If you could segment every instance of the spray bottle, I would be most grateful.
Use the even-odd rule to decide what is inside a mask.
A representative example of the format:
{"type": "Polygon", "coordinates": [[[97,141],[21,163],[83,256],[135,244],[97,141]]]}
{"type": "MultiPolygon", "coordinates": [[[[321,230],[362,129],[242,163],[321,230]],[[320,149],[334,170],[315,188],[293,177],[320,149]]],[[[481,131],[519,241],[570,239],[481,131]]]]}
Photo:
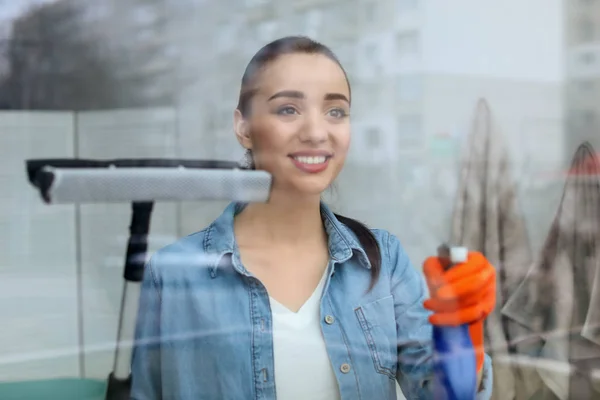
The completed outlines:
{"type": "MultiPolygon", "coordinates": [[[[476,367],[477,368],[475,351],[470,337],[468,323],[457,326],[433,326],[434,368],[434,400],[475,400],[477,387],[476,367]]],[[[438,257],[447,260],[448,269],[454,265],[467,261],[468,249],[464,247],[450,247],[442,244],[438,250],[438,257]]]]}

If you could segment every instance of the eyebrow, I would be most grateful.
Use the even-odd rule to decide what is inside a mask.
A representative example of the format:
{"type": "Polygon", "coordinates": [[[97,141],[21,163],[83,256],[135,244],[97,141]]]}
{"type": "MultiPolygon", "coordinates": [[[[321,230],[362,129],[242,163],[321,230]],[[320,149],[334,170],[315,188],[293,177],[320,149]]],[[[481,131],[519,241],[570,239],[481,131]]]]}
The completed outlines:
{"type": "Polygon", "coordinates": [[[349,99],[344,95],[340,93],[329,93],[325,96],[325,100],[329,101],[334,100],[340,100],[350,103],[349,99]]]}
{"type": "MultiPolygon", "coordinates": [[[[268,101],[274,100],[274,99],[283,97],[299,99],[305,99],[305,94],[299,91],[290,90],[281,91],[276,93],[269,98],[268,101]]],[[[340,93],[329,93],[324,96],[325,101],[337,100],[341,100],[350,103],[350,102],[346,96],[340,93]]]]}

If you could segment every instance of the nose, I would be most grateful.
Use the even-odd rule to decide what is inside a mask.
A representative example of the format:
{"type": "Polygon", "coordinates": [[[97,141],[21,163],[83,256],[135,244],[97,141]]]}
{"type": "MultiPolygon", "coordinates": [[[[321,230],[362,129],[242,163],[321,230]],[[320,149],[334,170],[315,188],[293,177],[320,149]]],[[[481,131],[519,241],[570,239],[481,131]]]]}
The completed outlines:
{"type": "Polygon", "coordinates": [[[299,136],[301,141],[304,143],[318,144],[326,141],[328,137],[329,132],[328,131],[327,122],[324,117],[320,112],[314,112],[305,114],[305,118],[304,123],[299,136]]]}

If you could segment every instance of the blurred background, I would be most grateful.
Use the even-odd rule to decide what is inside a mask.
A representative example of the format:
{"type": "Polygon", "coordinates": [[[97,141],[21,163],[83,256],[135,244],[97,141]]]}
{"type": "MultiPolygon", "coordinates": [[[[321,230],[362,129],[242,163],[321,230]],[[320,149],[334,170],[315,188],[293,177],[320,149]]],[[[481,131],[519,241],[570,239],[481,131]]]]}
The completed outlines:
{"type": "MultiPolygon", "coordinates": [[[[265,0],[0,0],[0,300],[0,381],[19,381],[71,376],[105,379],[112,366],[123,280],[122,271],[130,214],[130,205],[45,206],[26,180],[24,159],[54,157],[109,158],[160,157],[239,160],[243,153],[233,134],[232,119],[242,73],[251,56],[268,41],[290,34],[305,34],[331,47],[347,70],[353,88],[352,147],[348,163],[327,199],[336,210],[398,235],[416,267],[453,233],[457,196],[462,186],[461,171],[484,119],[487,133],[504,149],[501,181],[511,183],[512,210],[523,220],[526,245],[535,264],[557,215],[568,169],[577,148],[586,140],[596,149],[600,144],[600,1],[590,0],[307,0],[283,1],[265,0]]],[[[202,229],[220,213],[225,202],[157,204],[152,226],[149,250],[155,250],[177,238],[202,229]]],[[[577,398],[555,387],[539,371],[539,388],[529,389],[511,383],[502,399],[577,398]]],[[[523,278],[530,268],[528,263],[519,266],[523,278]]],[[[569,356],[555,358],[569,365],[569,356]]],[[[588,301],[596,286],[586,293],[588,301]]]]}

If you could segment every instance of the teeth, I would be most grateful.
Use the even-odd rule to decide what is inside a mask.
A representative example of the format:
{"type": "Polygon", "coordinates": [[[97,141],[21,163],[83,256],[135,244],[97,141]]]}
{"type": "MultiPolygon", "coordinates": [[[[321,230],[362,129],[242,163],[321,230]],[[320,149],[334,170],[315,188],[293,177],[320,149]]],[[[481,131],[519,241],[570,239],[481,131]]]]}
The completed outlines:
{"type": "Polygon", "coordinates": [[[294,159],[301,163],[306,164],[320,164],[325,162],[327,157],[323,156],[310,157],[300,156],[296,156],[298,157],[294,157],[294,159]]]}

